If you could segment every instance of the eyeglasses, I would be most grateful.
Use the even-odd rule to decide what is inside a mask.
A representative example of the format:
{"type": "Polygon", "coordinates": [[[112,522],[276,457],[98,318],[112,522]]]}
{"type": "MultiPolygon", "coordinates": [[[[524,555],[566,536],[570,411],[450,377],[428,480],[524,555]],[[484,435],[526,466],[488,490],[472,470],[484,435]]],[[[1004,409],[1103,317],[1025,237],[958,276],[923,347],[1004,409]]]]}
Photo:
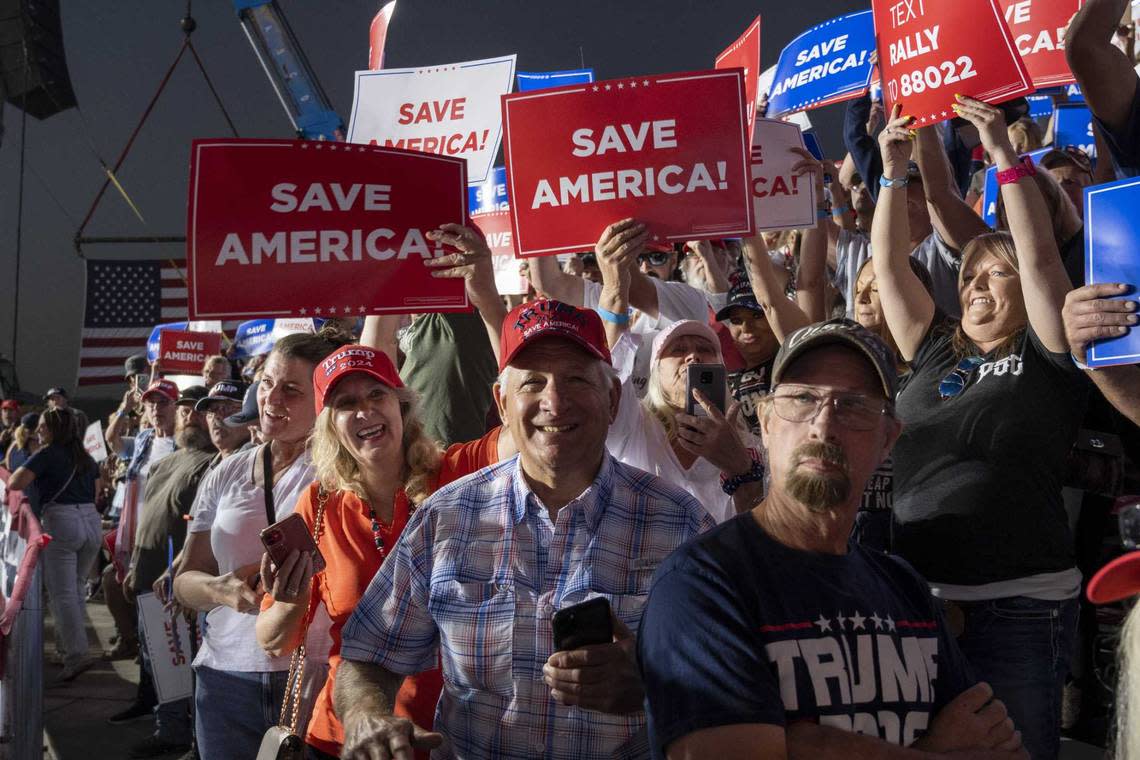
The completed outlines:
{"type": "Polygon", "coordinates": [[[1133,550],[1140,548],[1140,502],[1134,502],[1123,507],[1118,514],[1119,533],[1123,545],[1126,549],[1133,550]]]}
{"type": "Polygon", "coordinates": [[[940,382],[938,390],[942,400],[946,400],[960,395],[965,389],[973,372],[984,360],[980,357],[968,357],[961,360],[955,368],[940,382]]]}
{"type": "Polygon", "coordinates": [[[670,254],[663,252],[649,252],[638,255],[638,263],[647,263],[652,266],[662,266],[668,263],[670,254]]]}
{"type": "Polygon", "coordinates": [[[842,425],[852,430],[861,431],[871,430],[877,425],[880,417],[890,413],[892,405],[888,402],[857,394],[820,394],[806,387],[795,386],[787,387],[781,386],[772,396],[773,409],[778,416],[786,421],[799,423],[814,421],[826,404],[832,407],[837,421],[842,425]]]}

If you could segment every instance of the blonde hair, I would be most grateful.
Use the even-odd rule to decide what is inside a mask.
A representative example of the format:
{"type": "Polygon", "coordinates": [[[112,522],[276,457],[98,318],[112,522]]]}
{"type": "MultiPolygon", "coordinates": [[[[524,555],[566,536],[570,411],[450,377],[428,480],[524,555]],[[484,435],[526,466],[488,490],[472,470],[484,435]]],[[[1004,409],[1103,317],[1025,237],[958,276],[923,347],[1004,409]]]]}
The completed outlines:
{"type": "Polygon", "coordinates": [[[1011,143],[1015,143],[1017,138],[1021,138],[1022,145],[1017,149],[1023,153],[1043,148],[1044,137],[1040,126],[1032,119],[1028,117],[1021,117],[1007,127],[1007,133],[1011,143]]]}
{"type": "MultiPolygon", "coordinates": [[[[980,235],[973,239],[963,248],[958,275],[959,294],[964,283],[964,274],[974,259],[986,254],[993,254],[1019,274],[1019,266],[1012,236],[1004,232],[996,232],[980,235]]],[[[955,325],[952,341],[952,348],[956,357],[960,359],[977,354],[977,346],[964,330],[962,320],[955,325]]],[[[997,359],[1012,354],[1026,328],[1022,327],[1012,332],[994,349],[997,359]]]]}
{"type": "MultiPolygon", "coordinates": [[[[442,454],[439,444],[428,436],[418,415],[418,399],[414,391],[407,388],[392,389],[399,402],[403,424],[402,448],[404,453],[401,472],[405,493],[413,508],[421,503],[432,493],[442,454]]],[[[368,498],[362,482],[360,465],[338,436],[332,412],[326,407],[318,415],[310,441],[312,461],[319,481],[326,491],[348,490],[362,499],[368,498]]]]}
{"type": "Polygon", "coordinates": [[[1137,706],[1131,703],[1140,696],[1140,604],[1135,604],[1128,614],[1121,631],[1117,660],[1118,680],[1115,698],[1115,730],[1113,757],[1117,760],[1140,760],[1140,724],[1137,720],[1137,706]]]}

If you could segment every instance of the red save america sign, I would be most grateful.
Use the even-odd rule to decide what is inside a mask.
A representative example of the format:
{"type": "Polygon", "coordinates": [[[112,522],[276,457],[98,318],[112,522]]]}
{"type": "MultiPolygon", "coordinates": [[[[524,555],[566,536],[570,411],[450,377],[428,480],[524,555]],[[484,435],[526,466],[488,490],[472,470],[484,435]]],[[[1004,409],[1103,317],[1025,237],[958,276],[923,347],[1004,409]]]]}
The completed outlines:
{"type": "Polygon", "coordinates": [[[503,96],[504,143],[516,253],[524,257],[591,250],[606,225],[633,216],[646,223],[652,239],[659,242],[751,235],[754,227],[749,189],[749,145],[746,134],[743,76],[738,68],[615,80],[503,96]]]}
{"type": "Polygon", "coordinates": [[[389,148],[329,142],[219,139],[193,141],[187,227],[191,319],[262,317],[355,317],[376,314],[466,310],[468,305],[462,280],[432,277],[423,260],[448,254],[426,234],[444,223],[463,223],[466,216],[466,166],[462,159],[389,148]]]}
{"type": "Polygon", "coordinates": [[[936,123],[953,117],[954,94],[962,94],[992,103],[998,103],[1032,92],[1034,88],[1002,13],[998,0],[871,0],[878,43],[878,58],[885,101],[888,111],[901,102],[904,114],[914,116],[918,126],[936,123]]]}
{"type": "Polygon", "coordinates": [[[999,0],[1017,48],[1036,88],[1049,87],[1072,83],[1075,79],[1065,59],[1064,46],[1065,33],[1070,19],[1082,6],[1081,0],[999,0]]]}
{"type": "Polygon", "coordinates": [[[759,85],[760,67],[760,44],[761,16],[758,15],[738,40],[723,51],[715,60],[715,68],[719,69],[742,68],[744,72],[744,79],[746,110],[746,117],[749,139],[752,139],[759,85]]]}
{"type": "Polygon", "coordinates": [[[207,358],[220,352],[220,334],[192,331],[163,330],[160,334],[159,354],[157,365],[162,372],[173,374],[200,374],[207,358]]]}

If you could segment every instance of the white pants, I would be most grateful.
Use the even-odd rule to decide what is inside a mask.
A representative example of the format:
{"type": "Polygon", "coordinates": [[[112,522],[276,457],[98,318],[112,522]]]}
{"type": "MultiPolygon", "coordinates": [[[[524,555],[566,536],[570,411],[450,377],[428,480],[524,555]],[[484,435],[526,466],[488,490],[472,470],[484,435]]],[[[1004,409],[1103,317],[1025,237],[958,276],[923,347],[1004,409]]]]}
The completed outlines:
{"type": "Polygon", "coordinates": [[[102,538],[100,517],[93,504],[49,504],[43,509],[42,522],[44,531],[51,536],[51,541],[44,547],[42,555],[45,585],[49,594],[49,603],[56,630],[56,641],[62,644],[65,664],[74,664],[86,659],[88,651],[85,617],[85,580],[98,555],[102,538]]]}

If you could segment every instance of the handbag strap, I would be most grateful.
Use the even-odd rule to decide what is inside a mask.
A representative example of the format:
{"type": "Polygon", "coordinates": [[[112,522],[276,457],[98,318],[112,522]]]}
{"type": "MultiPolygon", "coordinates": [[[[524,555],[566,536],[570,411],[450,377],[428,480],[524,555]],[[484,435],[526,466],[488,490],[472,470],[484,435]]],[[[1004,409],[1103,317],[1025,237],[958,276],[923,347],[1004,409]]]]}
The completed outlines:
{"type": "Polygon", "coordinates": [[[272,525],[277,521],[275,509],[273,489],[273,477],[271,443],[266,443],[263,450],[263,481],[264,499],[267,521],[267,525],[272,525]]]}
{"type": "Polygon", "coordinates": [[[66,490],[71,483],[77,473],[78,465],[77,463],[67,480],[59,490],[48,500],[42,503],[43,507],[49,504],[54,504],[56,499],[58,499],[66,490]]]}
{"type": "MultiPolygon", "coordinates": [[[[302,628],[300,645],[294,651],[292,656],[279,720],[279,724],[295,735],[297,730],[306,653],[306,641],[308,622],[302,628]]],[[[314,521],[313,534],[314,543],[318,545],[323,531],[323,522],[325,507],[329,496],[322,485],[318,485],[318,504],[314,521]]]]}

